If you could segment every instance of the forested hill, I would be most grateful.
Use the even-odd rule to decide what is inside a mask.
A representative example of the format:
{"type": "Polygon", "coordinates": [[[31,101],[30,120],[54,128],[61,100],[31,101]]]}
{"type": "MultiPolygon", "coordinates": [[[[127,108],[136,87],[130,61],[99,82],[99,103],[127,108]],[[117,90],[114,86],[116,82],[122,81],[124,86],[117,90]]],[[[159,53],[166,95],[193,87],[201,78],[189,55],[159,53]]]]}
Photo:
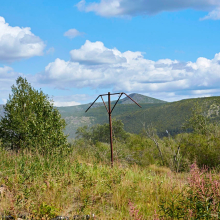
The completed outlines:
{"type": "MultiPolygon", "coordinates": [[[[182,127],[184,123],[191,115],[193,106],[197,103],[201,106],[203,113],[212,121],[219,121],[220,117],[219,115],[220,105],[220,97],[206,97],[208,98],[203,98],[187,99],[175,102],[169,103],[139,103],[143,107],[141,108],[134,104],[128,104],[126,105],[118,104],[114,110],[112,116],[113,118],[122,120],[125,126],[125,131],[132,133],[140,133],[143,128],[147,128],[150,124],[157,129],[158,134],[160,137],[167,136],[166,130],[172,135],[178,134],[183,131],[182,127]]],[[[71,115],[64,117],[64,114],[62,114],[66,121],[68,125],[67,126],[66,132],[70,134],[70,137],[74,137],[76,129],[80,126],[87,125],[91,126],[95,124],[99,124],[108,123],[108,115],[104,106],[93,108],[86,113],[83,111],[78,112],[76,117],[76,113],[72,112],[71,115]]],[[[70,107],[66,107],[65,106],[66,110],[70,107]]]]}
{"type": "MultiPolygon", "coordinates": [[[[129,95],[132,99],[136,101],[136,102],[141,104],[142,103],[149,103],[153,104],[160,103],[166,103],[166,102],[161,100],[150,97],[135,93],[133,93],[129,95]]],[[[120,104],[133,104],[132,100],[127,97],[126,97],[122,99],[117,103],[120,104]]]]}
{"type": "Polygon", "coordinates": [[[128,112],[124,114],[119,115],[115,118],[122,120],[125,126],[125,130],[131,133],[139,133],[143,128],[147,128],[150,124],[157,129],[159,136],[167,136],[166,130],[172,135],[178,134],[183,131],[182,127],[185,121],[190,117],[192,113],[192,109],[197,102],[202,109],[202,114],[207,116],[211,120],[209,121],[218,122],[220,119],[220,113],[219,115],[220,107],[220,97],[209,97],[205,98],[188,99],[156,106],[153,106],[149,108],[138,110],[134,112],[128,112]]]}

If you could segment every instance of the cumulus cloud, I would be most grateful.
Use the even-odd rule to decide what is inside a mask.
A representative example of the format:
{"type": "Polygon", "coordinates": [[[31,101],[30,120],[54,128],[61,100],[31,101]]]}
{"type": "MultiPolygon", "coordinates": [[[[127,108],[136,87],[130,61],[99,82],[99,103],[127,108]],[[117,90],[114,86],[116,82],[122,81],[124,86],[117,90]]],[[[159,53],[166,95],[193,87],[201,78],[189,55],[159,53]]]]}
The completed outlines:
{"type": "Polygon", "coordinates": [[[102,0],[98,3],[96,2],[88,3],[87,4],[85,0],[81,0],[76,6],[80,11],[91,12],[91,11],[101,16],[108,17],[126,16],[149,15],[153,15],[165,11],[174,11],[186,9],[204,10],[207,11],[214,10],[218,7],[220,7],[220,1],[218,0],[165,0],[167,1],[161,0],[132,0],[102,0]]]}
{"type": "MultiPolygon", "coordinates": [[[[159,94],[166,93],[175,96],[175,95],[189,97],[195,95],[201,96],[204,94],[195,91],[205,91],[204,95],[214,94],[215,89],[219,87],[220,79],[220,53],[216,54],[213,59],[208,59],[200,56],[195,62],[181,62],[176,60],[164,59],[156,61],[145,59],[142,53],[138,51],[137,52],[127,51],[123,53],[115,48],[113,49],[106,48],[102,42],[96,42],[92,43],[87,41],[81,48],[70,52],[71,60],[69,61],[62,60],[58,58],[53,62],[49,63],[46,67],[44,73],[38,74],[37,78],[40,83],[44,83],[48,85],[52,85],[62,89],[71,88],[78,88],[109,89],[113,88],[113,91],[135,92],[155,94],[159,94]],[[77,59],[76,53],[79,55],[77,59]]],[[[169,96],[170,100],[173,97],[169,96]]]]}
{"type": "Polygon", "coordinates": [[[10,25],[4,21],[6,20],[2,17],[0,17],[0,61],[5,61],[9,62],[17,60],[24,58],[29,58],[35,56],[39,56],[43,55],[43,51],[45,46],[44,42],[38,37],[34,35],[29,27],[22,28],[15,26],[17,27],[8,26],[10,25]]]}
{"type": "Polygon", "coordinates": [[[69,29],[68,31],[64,33],[64,37],[65,36],[71,39],[72,39],[78,36],[82,36],[86,33],[80,32],[78,30],[74,29],[69,29]]]}
{"type": "Polygon", "coordinates": [[[102,42],[98,41],[94,43],[93,43],[88,40],[86,40],[85,44],[79,49],[77,49],[70,51],[71,59],[71,61],[76,62],[87,64],[109,64],[126,62],[126,60],[117,49],[110,49],[106,48],[102,42]]]}

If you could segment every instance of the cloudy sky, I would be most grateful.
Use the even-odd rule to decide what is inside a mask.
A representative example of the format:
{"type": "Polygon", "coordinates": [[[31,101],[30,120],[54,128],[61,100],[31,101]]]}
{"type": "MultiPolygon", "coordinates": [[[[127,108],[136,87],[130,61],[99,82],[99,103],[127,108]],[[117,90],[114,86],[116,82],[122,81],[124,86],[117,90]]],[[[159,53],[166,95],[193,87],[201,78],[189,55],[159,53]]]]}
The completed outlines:
{"type": "Polygon", "coordinates": [[[140,93],[146,95],[168,101],[174,101],[188,98],[220,95],[220,0],[112,0],[68,0],[64,1],[56,0],[52,1],[44,0],[2,0],[0,8],[0,104],[5,104],[11,91],[11,87],[19,75],[26,77],[31,84],[37,89],[41,88],[46,93],[53,98],[56,106],[69,106],[91,102],[99,94],[110,92],[140,93]]]}

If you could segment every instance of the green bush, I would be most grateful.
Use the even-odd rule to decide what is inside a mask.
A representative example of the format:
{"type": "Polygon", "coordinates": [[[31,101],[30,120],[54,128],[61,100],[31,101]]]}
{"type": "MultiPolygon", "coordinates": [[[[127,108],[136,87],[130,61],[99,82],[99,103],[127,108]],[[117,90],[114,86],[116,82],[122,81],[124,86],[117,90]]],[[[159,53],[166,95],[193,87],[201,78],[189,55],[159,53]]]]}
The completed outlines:
{"type": "Polygon", "coordinates": [[[180,142],[182,156],[190,161],[190,165],[196,161],[198,166],[201,168],[205,165],[211,168],[219,166],[220,162],[220,143],[219,136],[215,137],[212,135],[209,136],[200,134],[193,133],[185,136],[181,143],[180,142]]]}
{"type": "MultiPolygon", "coordinates": [[[[106,123],[102,125],[98,124],[93,126],[89,128],[88,126],[80,127],[78,128],[76,133],[77,135],[77,139],[82,138],[87,141],[89,141],[94,144],[94,143],[99,142],[109,143],[110,142],[109,125],[110,124],[106,123]]],[[[114,120],[112,121],[113,139],[119,141],[124,141],[129,137],[128,133],[125,132],[124,128],[124,124],[119,120],[114,120]]]]}

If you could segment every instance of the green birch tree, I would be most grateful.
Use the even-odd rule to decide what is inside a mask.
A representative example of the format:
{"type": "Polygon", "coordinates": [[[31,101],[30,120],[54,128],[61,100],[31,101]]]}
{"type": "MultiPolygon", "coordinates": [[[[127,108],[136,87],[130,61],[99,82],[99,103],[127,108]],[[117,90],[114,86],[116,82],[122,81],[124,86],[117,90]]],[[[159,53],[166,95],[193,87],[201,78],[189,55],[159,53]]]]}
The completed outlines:
{"type": "Polygon", "coordinates": [[[5,113],[0,122],[0,139],[2,139],[3,145],[12,149],[20,149],[25,148],[32,149],[36,149],[40,151],[49,151],[53,148],[61,147],[67,145],[67,136],[64,135],[63,131],[65,127],[66,123],[61,117],[59,112],[53,105],[52,100],[40,90],[40,91],[34,89],[28,81],[24,78],[18,77],[16,81],[16,85],[12,85],[12,94],[10,95],[4,108],[5,113]]]}

